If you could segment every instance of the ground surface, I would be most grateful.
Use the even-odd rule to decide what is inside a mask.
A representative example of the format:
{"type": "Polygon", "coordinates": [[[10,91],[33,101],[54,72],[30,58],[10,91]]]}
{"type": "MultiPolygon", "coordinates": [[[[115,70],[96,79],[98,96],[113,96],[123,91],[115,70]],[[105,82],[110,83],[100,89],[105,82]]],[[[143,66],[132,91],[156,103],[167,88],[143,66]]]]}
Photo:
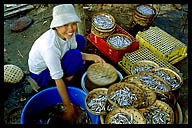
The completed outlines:
{"type": "MultiPolygon", "coordinates": [[[[28,58],[28,54],[33,43],[39,36],[49,29],[49,26],[52,19],[52,11],[53,5],[38,5],[32,10],[5,20],[4,21],[4,64],[14,64],[20,67],[24,72],[28,72],[28,67],[27,62],[28,58]],[[26,16],[33,19],[33,23],[30,27],[23,31],[18,33],[10,31],[9,25],[15,20],[22,16],[26,16]]],[[[188,5],[177,5],[179,6],[160,4],[162,5],[154,5],[156,8],[160,7],[160,11],[153,23],[152,26],[157,26],[164,30],[178,39],[187,45],[188,45],[188,19],[184,29],[184,35],[182,29],[184,22],[182,19],[182,14],[186,20],[188,12],[188,5]],[[181,10],[183,7],[184,11],[181,10]]],[[[90,10],[85,10],[86,18],[86,26],[87,34],[91,33],[90,32],[91,20],[92,15],[96,12],[103,11],[109,12],[113,15],[116,20],[117,24],[134,36],[137,32],[143,28],[130,27],[130,23],[131,17],[126,15],[127,11],[130,11],[133,7],[130,10],[130,5],[123,4],[125,5],[114,5],[110,6],[106,5],[101,6],[91,5],[87,5],[94,7],[90,10]]],[[[9,111],[15,107],[24,106],[30,97],[35,94],[27,80],[28,76],[26,74],[24,80],[20,83],[14,86],[6,85],[4,93],[5,93],[4,106],[4,116],[3,118],[7,116],[8,111],[9,111]]],[[[184,117],[184,123],[188,123],[188,57],[182,61],[174,65],[180,70],[183,74],[184,83],[182,88],[178,92],[179,94],[178,101],[181,105],[183,111],[184,117]]],[[[87,40],[86,52],[91,53],[95,53],[100,55],[108,62],[112,64],[126,77],[126,73],[116,64],[114,64],[99,51],[87,40]]]]}

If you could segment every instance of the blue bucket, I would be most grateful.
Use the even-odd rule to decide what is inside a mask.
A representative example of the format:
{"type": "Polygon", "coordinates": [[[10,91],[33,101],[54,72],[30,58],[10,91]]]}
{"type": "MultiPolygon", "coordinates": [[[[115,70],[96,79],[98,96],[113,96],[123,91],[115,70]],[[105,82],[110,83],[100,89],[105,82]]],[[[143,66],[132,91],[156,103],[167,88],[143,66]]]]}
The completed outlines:
{"type": "MultiPolygon", "coordinates": [[[[49,106],[62,102],[62,100],[57,90],[57,87],[51,87],[39,92],[32,97],[26,104],[23,109],[21,114],[21,118],[20,123],[23,124],[28,124],[28,119],[29,115],[41,113],[40,112],[49,106]]],[[[72,103],[82,107],[83,108],[84,108],[89,115],[91,119],[93,125],[94,124],[99,124],[99,116],[91,113],[86,109],[85,104],[85,98],[88,93],[78,88],[69,86],[68,85],[67,89],[69,97],[72,103]]]]}

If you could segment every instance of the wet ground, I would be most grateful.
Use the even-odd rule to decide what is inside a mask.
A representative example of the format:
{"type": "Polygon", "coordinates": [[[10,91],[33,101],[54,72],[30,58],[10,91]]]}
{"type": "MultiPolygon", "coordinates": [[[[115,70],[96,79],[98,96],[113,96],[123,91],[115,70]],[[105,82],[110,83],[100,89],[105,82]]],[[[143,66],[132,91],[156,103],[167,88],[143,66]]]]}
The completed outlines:
{"type": "MultiPolygon", "coordinates": [[[[6,84],[2,87],[4,95],[3,101],[4,107],[1,109],[3,114],[2,119],[7,120],[6,118],[10,111],[11,110],[17,107],[23,107],[28,100],[36,93],[31,87],[29,82],[27,81],[28,77],[28,66],[27,64],[28,54],[33,43],[39,36],[49,29],[49,26],[52,19],[52,11],[53,5],[37,5],[34,9],[4,20],[4,64],[13,64],[18,66],[26,73],[24,79],[19,83],[15,85],[8,85],[6,84]],[[12,32],[9,26],[13,21],[24,16],[26,16],[33,19],[33,23],[30,27],[25,30],[21,32],[12,32]]],[[[187,17],[188,13],[188,4],[181,5],[163,4],[159,5],[154,5],[158,10],[160,6],[160,10],[152,25],[153,26],[157,26],[170,34],[188,46],[188,21],[187,17]]],[[[101,6],[93,5],[84,5],[93,7],[94,8],[85,10],[86,18],[86,31],[89,35],[91,27],[91,19],[92,15],[96,12],[103,11],[109,12],[116,19],[116,23],[135,37],[136,33],[146,28],[131,25],[131,17],[127,15],[127,12],[134,10],[132,6],[124,4],[125,5],[105,5],[101,6]]],[[[187,58],[173,65],[178,68],[183,75],[184,84],[176,93],[178,98],[178,102],[181,106],[184,118],[184,124],[188,123],[188,58],[187,58]]],[[[121,72],[123,76],[127,75],[118,65],[113,63],[88,41],[87,42],[85,52],[90,53],[95,53],[102,56],[105,60],[113,65],[121,72]]],[[[10,123],[19,123],[16,120],[10,123]]]]}

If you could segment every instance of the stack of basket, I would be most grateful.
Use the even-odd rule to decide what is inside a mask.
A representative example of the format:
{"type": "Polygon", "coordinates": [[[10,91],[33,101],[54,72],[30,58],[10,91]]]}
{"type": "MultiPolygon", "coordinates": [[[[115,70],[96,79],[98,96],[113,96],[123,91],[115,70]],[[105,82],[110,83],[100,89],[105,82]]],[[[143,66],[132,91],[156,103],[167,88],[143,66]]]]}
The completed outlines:
{"type": "Polygon", "coordinates": [[[154,20],[155,14],[156,16],[156,12],[155,8],[152,7],[152,6],[145,4],[141,5],[139,5],[137,6],[133,16],[133,19],[135,23],[140,25],[143,26],[147,26],[151,25],[154,20]]]}
{"type": "Polygon", "coordinates": [[[95,14],[92,19],[92,23],[91,32],[95,35],[101,38],[105,38],[112,34],[114,32],[116,24],[115,26],[115,20],[113,16],[105,12],[99,12],[95,14]]]}

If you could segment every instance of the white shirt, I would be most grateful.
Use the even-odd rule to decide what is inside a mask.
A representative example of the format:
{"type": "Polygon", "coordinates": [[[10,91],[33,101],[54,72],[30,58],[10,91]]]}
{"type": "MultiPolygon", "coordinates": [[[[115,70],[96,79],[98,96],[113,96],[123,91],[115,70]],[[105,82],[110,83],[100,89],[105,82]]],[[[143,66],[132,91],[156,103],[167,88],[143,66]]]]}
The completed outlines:
{"type": "Polygon", "coordinates": [[[60,38],[57,34],[55,30],[51,29],[49,29],[49,30],[39,37],[34,43],[29,53],[28,66],[29,64],[29,71],[33,73],[38,75],[39,74],[44,70],[47,68],[49,69],[50,73],[52,79],[57,79],[62,78],[64,74],[61,65],[61,60],[64,55],[69,49],[73,49],[77,48],[77,44],[75,36],[75,32],[72,37],[72,38],[64,40],[60,38]]]}

